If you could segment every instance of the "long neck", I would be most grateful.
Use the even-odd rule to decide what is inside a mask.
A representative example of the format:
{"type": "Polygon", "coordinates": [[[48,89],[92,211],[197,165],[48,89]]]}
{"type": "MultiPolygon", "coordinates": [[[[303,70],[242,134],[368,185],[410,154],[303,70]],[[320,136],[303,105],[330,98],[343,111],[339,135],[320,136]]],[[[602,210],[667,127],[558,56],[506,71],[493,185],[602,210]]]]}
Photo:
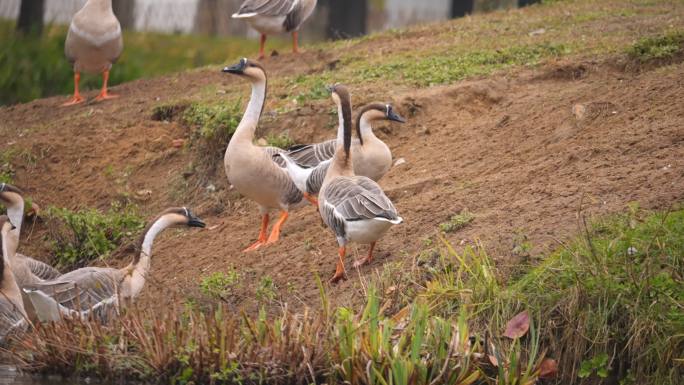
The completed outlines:
{"type": "Polygon", "coordinates": [[[19,199],[18,202],[12,204],[7,207],[7,215],[11,222],[16,228],[13,231],[19,234],[23,222],[24,208],[24,203],[23,199],[19,199]]]}
{"type": "Polygon", "coordinates": [[[85,4],[84,8],[87,8],[95,10],[109,12],[113,12],[112,7],[112,1],[110,0],[87,0],[89,1],[85,4]]]}
{"type": "Polygon", "coordinates": [[[351,102],[348,100],[342,100],[338,106],[338,113],[340,117],[340,123],[343,128],[342,130],[338,129],[337,148],[324,182],[338,176],[354,176],[350,147],[351,149],[351,134],[352,130],[351,113],[351,102]]]}
{"type": "Polygon", "coordinates": [[[133,264],[137,271],[139,268],[145,272],[149,271],[150,264],[151,250],[155,239],[158,234],[169,226],[173,225],[173,221],[167,217],[162,216],[155,221],[148,229],[143,237],[140,254],[134,259],[133,264]]]}
{"type": "Polygon", "coordinates": [[[344,142],[344,127],[345,121],[343,109],[342,104],[340,101],[337,105],[338,113],[337,111],[338,117],[338,125],[337,134],[336,145],[339,146],[343,144],[344,142]]]}
{"type": "Polygon", "coordinates": [[[234,135],[233,134],[235,140],[252,142],[259,119],[262,113],[265,101],[267,81],[265,79],[252,83],[252,90],[250,100],[242,119],[239,124],[234,135]]]}
{"type": "Polygon", "coordinates": [[[361,138],[360,138],[363,142],[371,140],[376,138],[373,131],[371,124],[372,120],[368,118],[367,113],[361,116],[358,123],[359,125],[358,135],[359,134],[361,138]]]}
{"type": "Polygon", "coordinates": [[[11,269],[8,251],[7,248],[7,234],[3,234],[3,239],[0,243],[2,247],[2,253],[3,259],[2,264],[0,264],[0,287],[2,290],[2,294],[8,298],[18,309],[25,317],[26,315],[18,285],[11,269]]]}

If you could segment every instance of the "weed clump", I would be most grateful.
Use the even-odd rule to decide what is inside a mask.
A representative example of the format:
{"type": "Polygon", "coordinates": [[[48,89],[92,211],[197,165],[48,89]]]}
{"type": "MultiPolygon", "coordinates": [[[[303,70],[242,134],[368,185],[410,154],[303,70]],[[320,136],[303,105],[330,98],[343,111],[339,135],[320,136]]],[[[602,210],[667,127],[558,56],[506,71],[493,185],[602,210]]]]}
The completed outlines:
{"type": "Polygon", "coordinates": [[[227,298],[234,294],[235,290],[241,284],[241,277],[237,270],[232,269],[228,273],[220,272],[215,272],[208,276],[203,278],[200,283],[200,289],[203,294],[215,299],[227,300],[227,298]]]}
{"type": "Polygon", "coordinates": [[[443,232],[447,233],[454,232],[463,228],[469,224],[475,218],[474,214],[473,214],[466,209],[464,209],[458,214],[454,215],[450,218],[448,222],[441,223],[438,228],[443,232]]]}
{"type": "Polygon", "coordinates": [[[277,148],[287,149],[294,145],[295,141],[286,133],[282,133],[280,134],[271,134],[267,135],[266,140],[268,146],[279,147],[277,148]]]}
{"type": "Polygon", "coordinates": [[[642,38],[633,45],[627,49],[628,55],[633,59],[641,63],[644,63],[656,60],[669,60],[682,51],[684,44],[684,31],[675,31],[658,36],[642,38]]]}
{"type": "Polygon", "coordinates": [[[105,258],[125,240],[130,239],[144,226],[144,222],[137,212],[134,206],[123,206],[115,202],[106,213],[101,212],[95,209],[85,209],[74,211],[65,208],[49,207],[46,213],[52,246],[53,262],[58,266],[67,270],[84,266],[98,258],[105,258]]]}

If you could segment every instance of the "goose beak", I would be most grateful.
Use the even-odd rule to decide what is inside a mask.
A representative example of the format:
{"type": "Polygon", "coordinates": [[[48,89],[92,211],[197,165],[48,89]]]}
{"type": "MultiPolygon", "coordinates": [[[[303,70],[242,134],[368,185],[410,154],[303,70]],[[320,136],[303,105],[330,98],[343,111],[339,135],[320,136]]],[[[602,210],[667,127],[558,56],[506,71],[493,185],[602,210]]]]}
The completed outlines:
{"type": "Polygon", "coordinates": [[[245,68],[247,63],[247,59],[241,59],[239,63],[235,64],[232,66],[223,68],[222,72],[226,73],[237,74],[239,75],[244,73],[245,68]]]}
{"type": "Polygon", "coordinates": [[[190,218],[188,222],[188,226],[193,227],[195,227],[204,228],[206,225],[202,220],[194,216],[190,218]]]}
{"type": "Polygon", "coordinates": [[[391,109],[389,109],[387,113],[387,119],[391,121],[395,121],[401,123],[405,123],[406,121],[404,118],[397,114],[391,109]]]}

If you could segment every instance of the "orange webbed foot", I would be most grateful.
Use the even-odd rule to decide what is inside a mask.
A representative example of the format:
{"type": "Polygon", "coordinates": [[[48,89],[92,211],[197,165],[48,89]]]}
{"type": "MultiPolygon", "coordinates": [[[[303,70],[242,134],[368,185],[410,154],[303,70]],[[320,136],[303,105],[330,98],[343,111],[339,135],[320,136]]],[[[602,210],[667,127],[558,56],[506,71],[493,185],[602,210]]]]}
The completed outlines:
{"type": "Polygon", "coordinates": [[[329,283],[334,284],[338,283],[341,280],[347,280],[347,277],[345,272],[343,271],[341,272],[337,272],[330,278],[329,283]]]}
{"type": "Polygon", "coordinates": [[[357,260],[353,263],[353,267],[356,268],[369,264],[371,262],[371,258],[367,257],[359,260],[357,260]]]}
{"type": "Polygon", "coordinates": [[[61,107],[63,107],[75,105],[83,103],[85,100],[84,98],[79,95],[74,95],[68,102],[61,104],[61,107]]]}
{"type": "Polygon", "coordinates": [[[111,94],[106,92],[102,92],[96,96],[95,100],[98,101],[102,101],[112,99],[119,98],[119,95],[115,94],[111,94]]]}
{"type": "Polygon", "coordinates": [[[253,244],[242,251],[245,252],[250,252],[256,250],[262,246],[266,244],[266,242],[262,240],[259,240],[253,244]]]}

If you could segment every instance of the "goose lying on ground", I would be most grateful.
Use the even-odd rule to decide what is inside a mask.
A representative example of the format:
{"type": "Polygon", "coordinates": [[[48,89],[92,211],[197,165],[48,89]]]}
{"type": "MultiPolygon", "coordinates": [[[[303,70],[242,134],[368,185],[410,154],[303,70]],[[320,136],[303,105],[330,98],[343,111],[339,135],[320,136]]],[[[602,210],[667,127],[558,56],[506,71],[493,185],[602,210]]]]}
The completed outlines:
{"type": "Polygon", "coordinates": [[[293,53],[298,53],[298,31],[303,22],[310,16],[316,6],[317,0],[246,0],[242,4],[238,11],[232,15],[232,18],[240,19],[244,19],[256,30],[261,34],[259,54],[259,59],[263,59],[265,55],[264,50],[267,35],[288,32],[292,32],[292,39],[293,53]]]}
{"type": "Polygon", "coordinates": [[[0,246],[2,253],[3,260],[0,266],[0,344],[6,343],[9,336],[25,331],[29,327],[28,319],[23,304],[19,288],[12,272],[6,242],[10,232],[14,227],[7,216],[3,215],[0,218],[0,246]]]}
{"type": "Polygon", "coordinates": [[[262,222],[258,238],[256,242],[243,251],[249,251],[254,250],[262,246],[274,243],[278,240],[282,226],[289,216],[289,210],[300,205],[303,201],[303,195],[290,178],[286,170],[278,165],[272,158],[273,152],[267,148],[258,146],[253,143],[255,131],[265,103],[267,84],[267,79],[265,71],[259,63],[243,58],[239,63],[233,66],[224,68],[223,72],[233,74],[249,81],[252,86],[252,93],[246,110],[240,122],[227,147],[224,158],[224,165],[229,182],[243,195],[259,204],[262,217],[262,222]],[[273,227],[270,236],[266,237],[269,220],[269,210],[280,209],[280,218],[273,227]]]}
{"type": "Polygon", "coordinates": [[[102,89],[96,98],[97,101],[118,97],[108,93],[107,85],[109,78],[109,71],[121,54],[123,49],[123,42],[120,23],[113,12],[111,0],[88,0],[84,6],[74,15],[68,31],[64,48],[67,59],[73,64],[74,76],[74,94],[70,101],[62,105],[67,106],[82,103],[84,100],[79,91],[80,72],[102,73],[103,79],[102,89]]]}
{"type": "Polygon", "coordinates": [[[14,226],[14,229],[10,231],[7,242],[8,244],[9,257],[11,261],[12,270],[20,287],[42,281],[54,279],[62,275],[58,270],[47,264],[21,254],[16,252],[19,244],[21,227],[23,223],[24,209],[24,205],[23,192],[18,188],[12,185],[4,183],[0,183],[0,202],[7,207],[7,214],[14,226]]]}
{"type": "Polygon", "coordinates": [[[319,211],[324,223],[332,230],[336,237],[339,245],[339,258],[334,276],[329,280],[334,283],[346,277],[344,263],[346,251],[346,246],[349,242],[366,243],[371,244],[367,258],[354,262],[354,266],[359,266],[371,261],[374,247],[376,243],[392,225],[398,224],[404,221],[398,215],[395,207],[376,182],[366,176],[355,176],[352,164],[353,155],[351,151],[351,108],[347,88],[341,85],[335,85],[332,91],[332,99],[339,99],[343,109],[344,129],[343,136],[337,138],[338,147],[326,174],[319,196],[319,211]]]}
{"type": "Polygon", "coordinates": [[[147,225],[139,241],[140,252],[129,265],[121,269],[98,267],[85,267],[67,273],[55,280],[44,282],[29,286],[23,289],[30,299],[41,322],[57,321],[63,316],[87,317],[92,314],[105,321],[117,311],[121,300],[136,298],[143,288],[151,265],[151,250],[155,237],[164,229],[173,226],[204,227],[206,225],[188,209],[184,208],[168,208],[147,225]]]}
{"type": "MultiPolygon", "coordinates": [[[[355,161],[353,165],[355,175],[367,176],[377,182],[388,172],[392,165],[392,156],[391,151],[387,145],[375,135],[372,129],[372,123],[377,121],[386,120],[404,123],[405,119],[398,115],[390,104],[374,103],[362,107],[357,116],[356,125],[357,138],[352,141],[351,148],[352,156],[355,161]]],[[[286,154],[299,165],[305,167],[313,167],[324,161],[332,158],[336,150],[337,140],[333,139],[319,143],[292,147],[286,154]]]]}

